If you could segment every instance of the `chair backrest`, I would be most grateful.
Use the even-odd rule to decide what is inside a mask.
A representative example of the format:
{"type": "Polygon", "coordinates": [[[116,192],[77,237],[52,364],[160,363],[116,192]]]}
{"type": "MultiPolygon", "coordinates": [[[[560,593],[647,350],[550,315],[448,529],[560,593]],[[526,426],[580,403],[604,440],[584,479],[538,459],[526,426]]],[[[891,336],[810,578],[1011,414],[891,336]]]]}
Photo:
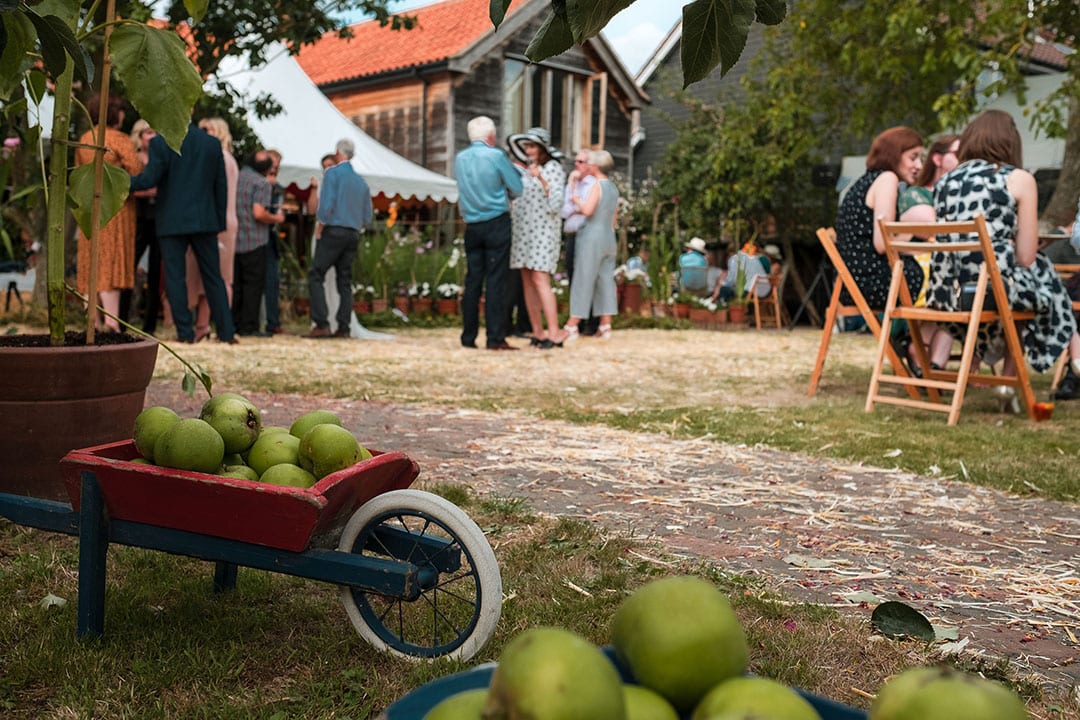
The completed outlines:
{"type": "MultiPolygon", "coordinates": [[[[889,265],[894,267],[901,255],[915,255],[931,251],[935,253],[980,253],[989,261],[985,263],[987,280],[985,288],[979,287],[976,292],[988,290],[994,299],[996,312],[1003,322],[1013,323],[1011,308],[984,216],[980,214],[967,221],[945,221],[930,223],[891,222],[879,219],[889,265]],[[936,243],[929,247],[926,242],[913,240],[897,240],[896,236],[936,238],[936,243]]],[[[899,290],[899,305],[913,306],[911,295],[906,283],[901,283],[899,290]]],[[[979,307],[986,308],[988,304],[982,303],[979,307]]],[[[992,316],[995,311],[986,311],[992,316]]]]}
{"type": "MultiPolygon", "coordinates": [[[[816,232],[817,236],[836,271],[839,281],[852,299],[852,304],[876,336],[879,325],[876,311],[870,307],[846,265],[836,246],[836,233],[834,228],[819,228],[816,232]]],[[[841,314],[850,316],[855,313],[841,310],[841,314]]]]}

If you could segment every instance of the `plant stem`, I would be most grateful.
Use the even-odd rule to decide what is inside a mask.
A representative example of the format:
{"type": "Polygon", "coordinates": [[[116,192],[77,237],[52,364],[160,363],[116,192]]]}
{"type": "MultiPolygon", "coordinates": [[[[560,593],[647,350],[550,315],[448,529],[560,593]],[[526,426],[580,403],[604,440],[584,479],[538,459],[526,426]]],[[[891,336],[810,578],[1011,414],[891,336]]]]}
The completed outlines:
{"type": "Polygon", "coordinates": [[[46,275],[48,302],[48,321],[51,346],[60,346],[64,345],[65,319],[65,253],[68,175],[68,137],[74,69],[73,62],[68,62],[64,70],[57,79],[54,92],[54,106],[48,191],[46,256],[46,275]]]}

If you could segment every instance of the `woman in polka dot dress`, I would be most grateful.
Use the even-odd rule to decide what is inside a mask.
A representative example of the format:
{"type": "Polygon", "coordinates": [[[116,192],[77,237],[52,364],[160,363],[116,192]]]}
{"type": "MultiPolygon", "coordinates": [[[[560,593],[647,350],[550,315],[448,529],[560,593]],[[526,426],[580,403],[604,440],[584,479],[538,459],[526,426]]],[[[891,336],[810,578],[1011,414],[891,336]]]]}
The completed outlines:
{"type": "Polygon", "coordinates": [[[524,294],[533,336],[532,345],[546,349],[555,345],[552,339],[560,333],[555,297],[551,288],[551,275],[556,269],[561,247],[561,210],[564,191],[565,173],[559,161],[552,156],[558,152],[550,146],[550,136],[544,128],[533,128],[523,134],[512,136],[510,140],[512,149],[525,155],[528,161],[523,178],[524,191],[512,204],[512,240],[510,256],[510,267],[521,271],[524,294]],[[548,329],[544,331],[544,319],[548,329]]]}
{"type": "MultiPolygon", "coordinates": [[[[879,310],[885,307],[892,272],[885,255],[884,241],[876,218],[894,221],[897,216],[897,200],[900,180],[910,185],[915,183],[922,167],[923,141],[919,134],[907,127],[895,127],[882,132],[873,140],[866,161],[867,172],[853,184],[842,200],[836,221],[837,249],[870,307],[879,310]]],[[[912,256],[904,256],[904,275],[912,296],[918,296],[923,282],[923,273],[917,261],[912,256]]]]}
{"type": "MultiPolygon", "coordinates": [[[[1012,117],[1002,110],[987,110],[974,119],[960,135],[959,166],[942,177],[935,186],[934,201],[938,218],[949,221],[967,221],[982,213],[985,218],[1012,309],[1034,311],[1035,318],[1021,326],[1021,341],[1027,361],[1038,373],[1050,369],[1057,358],[1068,347],[1074,373],[1080,373],[1080,338],[1071,308],[1071,301],[1049,259],[1038,251],[1037,186],[1033,175],[1019,167],[1022,162],[1022,142],[1012,117]]],[[[958,309],[962,287],[976,282],[982,258],[981,253],[934,254],[928,305],[945,310],[958,309]]],[[[986,362],[993,363],[1003,355],[1004,333],[999,323],[981,325],[975,353],[986,362]]],[[[962,338],[963,329],[953,326],[949,331],[962,338]]],[[[951,236],[940,236],[938,242],[950,242],[951,236]]]]}

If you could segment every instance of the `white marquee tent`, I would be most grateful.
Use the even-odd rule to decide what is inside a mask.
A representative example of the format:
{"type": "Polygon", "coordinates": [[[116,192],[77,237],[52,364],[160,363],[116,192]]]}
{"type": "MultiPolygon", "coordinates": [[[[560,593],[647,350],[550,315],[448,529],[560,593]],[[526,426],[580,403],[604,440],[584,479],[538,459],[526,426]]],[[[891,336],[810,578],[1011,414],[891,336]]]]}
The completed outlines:
{"type": "Polygon", "coordinates": [[[260,68],[252,69],[241,59],[231,57],[222,62],[217,76],[250,97],[269,92],[280,104],[284,111],[273,118],[259,119],[251,112],[248,116],[249,125],[267,147],[281,150],[283,158],[279,181],[284,186],[294,183],[301,188],[309,187],[311,176],[321,176],[320,160],[326,153],[333,153],[336,141],[345,138],[352,140],[357,149],[352,165],[369,183],[373,196],[382,193],[388,197],[414,198],[424,200],[457,202],[457,186],[454,180],[429,170],[399,155],[372,138],[347,119],[315,85],[283,47],[279,51],[267,53],[272,59],[260,68]]]}

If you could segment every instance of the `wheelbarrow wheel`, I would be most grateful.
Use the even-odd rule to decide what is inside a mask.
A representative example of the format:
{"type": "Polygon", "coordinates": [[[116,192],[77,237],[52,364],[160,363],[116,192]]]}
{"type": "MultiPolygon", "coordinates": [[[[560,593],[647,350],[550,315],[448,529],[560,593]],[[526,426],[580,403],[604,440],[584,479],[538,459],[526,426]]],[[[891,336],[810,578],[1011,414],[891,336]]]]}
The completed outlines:
{"type": "Polygon", "coordinates": [[[343,586],[340,594],[347,613],[360,635],[374,647],[411,659],[443,657],[467,661],[481,649],[492,636],[501,613],[502,593],[501,577],[495,556],[482,531],[462,510],[442,497],[423,491],[407,489],[383,493],[366,502],[354,512],[343,532],[337,549],[374,558],[410,562],[418,567],[419,591],[413,598],[390,596],[343,586]]]}

